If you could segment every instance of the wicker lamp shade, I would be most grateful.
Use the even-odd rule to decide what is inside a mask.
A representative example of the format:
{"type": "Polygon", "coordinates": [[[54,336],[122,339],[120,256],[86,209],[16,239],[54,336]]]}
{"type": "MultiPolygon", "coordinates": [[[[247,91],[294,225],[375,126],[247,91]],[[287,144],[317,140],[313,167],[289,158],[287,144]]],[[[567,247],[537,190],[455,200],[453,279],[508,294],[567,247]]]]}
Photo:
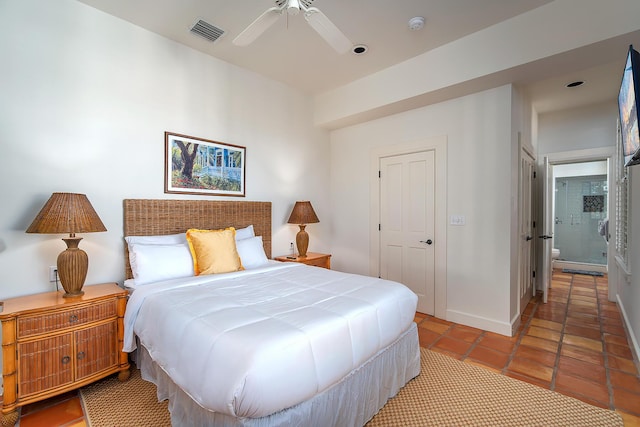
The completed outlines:
{"type": "Polygon", "coordinates": [[[78,247],[81,237],[75,237],[75,233],[98,232],[107,231],[85,194],[67,193],[53,193],[26,231],[28,233],[54,234],[63,233],[69,233],[69,237],[61,239],[67,244],[67,249],[58,256],[57,263],[58,276],[65,291],[64,297],[73,297],[83,295],[82,287],[86,278],[88,267],[88,255],[78,247]]]}
{"type": "Polygon", "coordinates": [[[306,257],[309,241],[308,234],[305,229],[307,224],[312,223],[318,223],[319,220],[310,202],[311,201],[297,201],[295,204],[293,209],[287,222],[293,224],[298,224],[300,229],[296,236],[296,245],[298,249],[298,256],[303,258],[306,257]]]}

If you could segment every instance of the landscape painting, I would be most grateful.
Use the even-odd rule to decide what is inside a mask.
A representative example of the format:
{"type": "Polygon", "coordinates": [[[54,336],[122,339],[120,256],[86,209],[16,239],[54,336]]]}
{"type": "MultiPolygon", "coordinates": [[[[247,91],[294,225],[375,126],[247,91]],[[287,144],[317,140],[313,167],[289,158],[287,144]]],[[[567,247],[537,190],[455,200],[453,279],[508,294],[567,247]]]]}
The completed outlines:
{"type": "Polygon", "coordinates": [[[233,145],[175,133],[165,132],[165,193],[196,194],[245,197],[245,162],[246,148],[241,146],[233,145]]]}

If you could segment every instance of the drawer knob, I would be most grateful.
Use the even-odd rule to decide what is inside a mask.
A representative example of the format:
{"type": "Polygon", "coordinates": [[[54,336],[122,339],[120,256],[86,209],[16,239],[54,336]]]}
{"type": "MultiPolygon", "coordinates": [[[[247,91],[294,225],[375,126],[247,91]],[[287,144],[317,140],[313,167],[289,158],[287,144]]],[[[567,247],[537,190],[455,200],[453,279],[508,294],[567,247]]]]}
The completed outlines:
{"type": "Polygon", "coordinates": [[[74,323],[78,321],[78,319],[77,315],[70,315],[69,318],[69,323],[74,323]]]}
{"type": "Polygon", "coordinates": [[[71,358],[68,356],[63,356],[61,360],[62,364],[68,364],[70,362],[71,358]]]}
{"type": "Polygon", "coordinates": [[[77,359],[80,360],[84,359],[86,355],[84,351],[82,351],[77,354],[77,359]]]}

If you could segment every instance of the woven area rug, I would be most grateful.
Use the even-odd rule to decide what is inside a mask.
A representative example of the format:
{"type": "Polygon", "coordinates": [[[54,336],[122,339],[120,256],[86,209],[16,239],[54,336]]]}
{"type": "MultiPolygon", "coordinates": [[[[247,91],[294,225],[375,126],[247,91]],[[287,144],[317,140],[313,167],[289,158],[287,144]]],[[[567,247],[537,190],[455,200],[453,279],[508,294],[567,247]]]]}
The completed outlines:
{"type": "Polygon", "coordinates": [[[157,402],[156,387],[153,383],[146,381],[141,378],[140,370],[132,366],[130,378],[122,383],[117,379],[117,375],[109,377],[80,389],[80,395],[90,427],[136,427],[149,426],[159,427],[171,425],[167,401],[157,402]]]}
{"type": "MultiPolygon", "coordinates": [[[[448,426],[608,426],[623,427],[622,417],[616,412],[595,407],[575,399],[468,364],[429,350],[421,349],[421,374],[409,383],[368,423],[366,427],[393,426],[403,427],[448,426]]],[[[138,369],[132,369],[131,379],[121,384],[115,376],[81,389],[82,400],[91,427],[170,426],[170,420],[166,402],[157,402],[155,386],[141,379],[138,369]]]]}
{"type": "Polygon", "coordinates": [[[368,423],[366,427],[383,426],[564,426],[623,426],[622,418],[616,412],[595,407],[573,398],[495,373],[480,367],[467,364],[447,356],[421,348],[421,374],[409,383],[368,423]]]}

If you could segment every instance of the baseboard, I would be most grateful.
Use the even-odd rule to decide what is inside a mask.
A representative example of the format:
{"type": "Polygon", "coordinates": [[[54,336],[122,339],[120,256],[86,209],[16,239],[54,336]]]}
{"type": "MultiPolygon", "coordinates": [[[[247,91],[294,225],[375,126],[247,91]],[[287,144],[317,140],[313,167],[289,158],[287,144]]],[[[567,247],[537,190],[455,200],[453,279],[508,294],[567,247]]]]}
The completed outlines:
{"type": "Polygon", "coordinates": [[[623,304],[618,293],[616,296],[618,306],[622,315],[624,328],[627,335],[627,341],[631,344],[630,346],[636,368],[640,373],[640,347],[633,329],[630,322],[623,304]]]}
{"type": "Polygon", "coordinates": [[[472,327],[511,337],[514,329],[511,323],[497,321],[497,320],[482,317],[463,312],[448,309],[446,312],[446,320],[472,327]]]}

